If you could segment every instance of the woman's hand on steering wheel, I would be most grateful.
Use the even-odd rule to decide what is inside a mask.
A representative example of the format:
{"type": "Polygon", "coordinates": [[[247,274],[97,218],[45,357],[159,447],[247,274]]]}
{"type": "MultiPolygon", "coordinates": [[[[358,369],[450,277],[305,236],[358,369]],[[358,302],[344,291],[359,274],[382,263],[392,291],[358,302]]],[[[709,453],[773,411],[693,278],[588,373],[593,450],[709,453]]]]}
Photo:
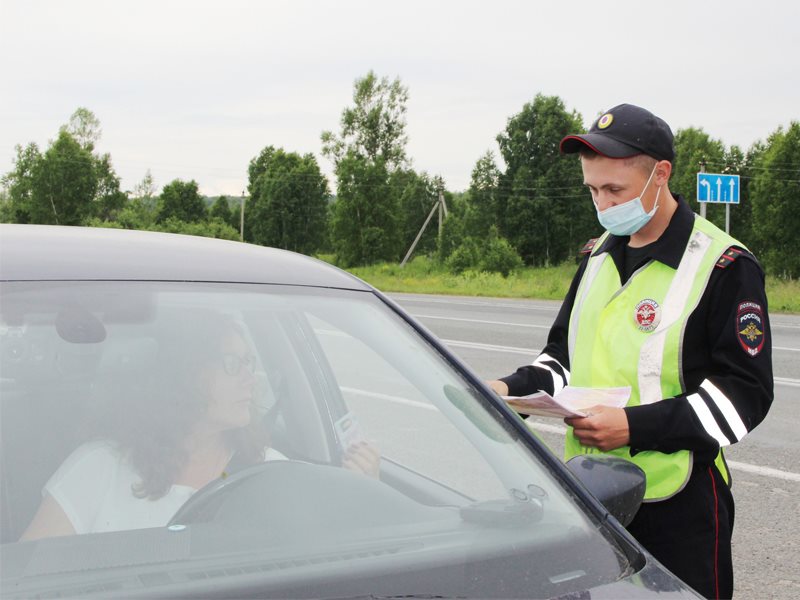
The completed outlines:
{"type": "Polygon", "coordinates": [[[377,479],[379,475],[380,463],[380,453],[376,446],[369,442],[365,441],[360,441],[351,445],[346,451],[342,460],[342,466],[347,469],[377,479]]]}

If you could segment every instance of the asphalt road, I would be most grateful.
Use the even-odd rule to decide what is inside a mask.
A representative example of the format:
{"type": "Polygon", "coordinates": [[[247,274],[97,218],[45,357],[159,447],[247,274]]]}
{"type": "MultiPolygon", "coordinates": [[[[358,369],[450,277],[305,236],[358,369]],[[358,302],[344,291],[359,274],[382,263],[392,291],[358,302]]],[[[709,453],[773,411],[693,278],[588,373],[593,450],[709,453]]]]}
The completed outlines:
{"type": "MultiPolygon", "coordinates": [[[[795,598],[800,596],[800,519],[798,497],[800,490],[800,383],[800,316],[771,314],[775,384],[775,401],[765,421],[742,441],[725,451],[733,473],[733,491],[736,503],[736,522],[733,541],[734,564],[736,576],[735,595],[740,598],[795,598]]],[[[392,294],[394,299],[441,339],[482,378],[491,379],[511,373],[520,365],[530,363],[546,343],[547,333],[561,303],[557,302],[392,294]]],[[[558,455],[563,449],[563,423],[555,419],[537,419],[533,426],[558,455]]]]}

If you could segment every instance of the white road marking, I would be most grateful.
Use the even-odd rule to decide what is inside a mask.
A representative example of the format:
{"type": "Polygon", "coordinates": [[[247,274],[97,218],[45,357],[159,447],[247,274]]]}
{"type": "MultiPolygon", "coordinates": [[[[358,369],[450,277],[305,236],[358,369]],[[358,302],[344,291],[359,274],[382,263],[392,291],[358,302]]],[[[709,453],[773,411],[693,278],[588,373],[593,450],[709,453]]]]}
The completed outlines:
{"type": "Polygon", "coordinates": [[[728,460],[727,464],[733,469],[768,477],[800,482],[800,473],[796,473],[755,465],[728,460]]]}
{"type": "MultiPolygon", "coordinates": [[[[343,386],[340,388],[343,392],[395,403],[431,411],[439,410],[432,404],[426,403],[388,394],[355,388],[343,386]]],[[[800,474],[762,466],[728,460],[727,463],[732,469],[757,475],[791,481],[800,482],[800,474]]],[[[566,427],[535,421],[528,419],[526,423],[528,427],[537,431],[561,435],[566,434],[566,427]]]]}
{"type": "Polygon", "coordinates": [[[549,325],[542,325],[526,324],[509,322],[489,320],[470,319],[464,318],[429,315],[417,314],[411,314],[416,318],[442,320],[463,322],[487,324],[507,326],[527,328],[533,328],[549,330],[552,327],[549,325]]]}
{"type": "MultiPolygon", "coordinates": [[[[500,321],[475,319],[456,317],[448,317],[444,316],[410,313],[414,317],[420,319],[427,319],[453,321],[460,322],[486,324],[524,328],[544,329],[548,330],[552,327],[549,325],[537,325],[525,323],[519,323],[500,321]]],[[[781,351],[800,352],[800,348],[796,348],[779,346],[773,346],[772,349],[781,351]]]]}
{"type": "Polygon", "coordinates": [[[529,419],[525,421],[528,427],[535,430],[560,435],[565,435],[567,430],[565,427],[543,423],[529,419]]]}
{"type": "MultiPolygon", "coordinates": [[[[525,355],[534,357],[538,355],[540,350],[529,348],[512,347],[457,340],[441,339],[442,342],[451,347],[456,348],[460,347],[471,349],[485,350],[491,352],[496,352],[525,355]]],[[[773,377],[776,384],[794,387],[800,387],[800,380],[796,379],[781,377],[773,377]]]]}
{"type": "MultiPolygon", "coordinates": [[[[519,299],[517,303],[499,301],[483,300],[469,300],[462,297],[445,298],[441,297],[411,297],[400,294],[388,294],[396,301],[401,304],[405,302],[412,303],[421,303],[442,304],[460,306],[477,306],[503,308],[513,308],[517,309],[542,311],[556,313],[560,308],[560,304],[556,305],[542,305],[530,303],[524,299],[519,299]]],[[[772,330],[781,329],[800,329],[800,324],[792,324],[785,322],[771,320],[770,325],[772,330]]],[[[789,349],[795,351],[800,351],[800,349],[789,349]]]]}
{"type": "Polygon", "coordinates": [[[434,405],[397,396],[355,388],[344,386],[340,386],[340,389],[344,392],[367,397],[385,400],[396,403],[434,411],[438,409],[434,405]]]}
{"type": "MultiPolygon", "coordinates": [[[[800,473],[796,473],[772,468],[735,461],[727,460],[726,462],[731,469],[745,472],[762,476],[792,481],[800,482],[800,473]]],[[[567,428],[529,420],[525,423],[532,429],[544,432],[563,435],[566,434],[567,428]]]]}
{"type": "Polygon", "coordinates": [[[559,309],[560,305],[555,306],[551,305],[524,304],[524,300],[519,303],[502,303],[487,301],[466,301],[461,299],[437,298],[421,298],[400,296],[389,294],[395,301],[401,304],[407,302],[427,303],[453,305],[466,306],[481,306],[505,308],[513,308],[527,310],[536,310],[556,313],[559,309]]]}
{"type": "Polygon", "coordinates": [[[532,349],[485,344],[483,343],[442,339],[441,341],[448,346],[482,350],[497,352],[516,354],[520,354],[528,356],[533,356],[538,355],[538,352],[532,349]]]}

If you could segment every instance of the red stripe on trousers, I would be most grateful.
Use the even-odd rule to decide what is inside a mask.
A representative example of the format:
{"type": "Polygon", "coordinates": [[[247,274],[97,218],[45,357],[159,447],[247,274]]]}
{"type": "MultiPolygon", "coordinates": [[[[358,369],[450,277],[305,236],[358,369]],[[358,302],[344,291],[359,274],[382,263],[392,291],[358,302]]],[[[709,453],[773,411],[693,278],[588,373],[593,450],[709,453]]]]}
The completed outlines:
{"type": "Polygon", "coordinates": [[[717,600],[719,600],[719,588],[718,565],[719,528],[718,501],[715,481],[713,476],[712,467],[709,467],[709,473],[711,480],[715,503],[714,507],[715,523],[715,536],[714,559],[715,591],[715,596],[717,600]]]}

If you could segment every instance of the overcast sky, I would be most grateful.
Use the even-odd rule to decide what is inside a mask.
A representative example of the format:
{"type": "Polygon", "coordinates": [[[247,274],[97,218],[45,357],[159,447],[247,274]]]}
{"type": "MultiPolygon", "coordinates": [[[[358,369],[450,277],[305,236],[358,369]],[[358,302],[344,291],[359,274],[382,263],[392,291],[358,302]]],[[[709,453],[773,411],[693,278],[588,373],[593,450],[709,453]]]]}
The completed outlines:
{"type": "Polygon", "coordinates": [[[315,155],[329,179],[333,166],[321,155],[320,132],[338,129],[342,109],[351,103],[354,80],[372,69],[380,76],[399,77],[410,93],[407,116],[408,153],[416,170],[443,176],[449,190],[465,190],[475,161],[487,150],[498,151],[495,139],[510,118],[539,93],[560,96],[569,110],[578,110],[587,125],[600,112],[624,101],[646,106],[677,129],[697,125],[727,145],[748,146],[800,117],[800,3],[795,1],[624,1],[556,0],[542,1],[330,0],[326,1],[164,0],[0,0],[0,174],[13,169],[14,145],[35,142],[44,148],[79,105],[91,109],[102,123],[101,152],[109,152],[124,189],[133,189],[149,168],[159,188],[173,179],[196,179],[203,193],[238,195],[246,188],[247,163],[267,145],[315,155]]]}

